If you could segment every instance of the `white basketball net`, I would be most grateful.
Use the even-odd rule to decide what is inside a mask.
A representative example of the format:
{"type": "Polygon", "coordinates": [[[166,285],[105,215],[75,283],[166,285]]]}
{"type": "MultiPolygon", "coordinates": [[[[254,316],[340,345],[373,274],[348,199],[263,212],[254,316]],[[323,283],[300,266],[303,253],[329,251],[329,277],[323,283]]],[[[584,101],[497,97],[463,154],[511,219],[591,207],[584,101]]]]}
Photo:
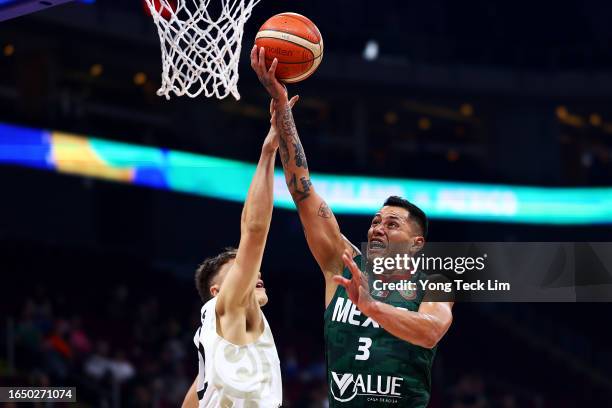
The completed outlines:
{"type": "Polygon", "coordinates": [[[211,16],[208,9],[211,0],[177,0],[175,9],[171,5],[169,0],[146,0],[157,28],[160,39],[162,58],[162,86],[156,93],[169,99],[171,92],[178,96],[186,95],[193,98],[204,92],[207,97],[215,96],[221,100],[231,94],[239,101],[240,97],[238,91],[238,66],[245,23],[249,18],[253,8],[260,0],[220,0],[222,9],[218,17],[211,16]]]}

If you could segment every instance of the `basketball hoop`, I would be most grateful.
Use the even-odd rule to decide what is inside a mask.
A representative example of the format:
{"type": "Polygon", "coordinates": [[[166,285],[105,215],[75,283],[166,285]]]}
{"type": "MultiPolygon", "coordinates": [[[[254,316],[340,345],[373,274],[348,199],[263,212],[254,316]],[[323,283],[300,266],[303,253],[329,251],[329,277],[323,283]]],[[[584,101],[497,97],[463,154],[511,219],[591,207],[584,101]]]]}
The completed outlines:
{"type": "Polygon", "coordinates": [[[260,0],[146,0],[154,22],[157,27],[161,47],[162,61],[162,86],[156,93],[170,100],[170,95],[196,97],[203,93],[208,97],[215,96],[221,100],[231,93],[237,101],[241,98],[238,89],[238,69],[244,25],[249,18],[253,8],[260,0]],[[209,7],[211,1],[220,1],[221,10],[218,17],[211,17],[209,7]]]}

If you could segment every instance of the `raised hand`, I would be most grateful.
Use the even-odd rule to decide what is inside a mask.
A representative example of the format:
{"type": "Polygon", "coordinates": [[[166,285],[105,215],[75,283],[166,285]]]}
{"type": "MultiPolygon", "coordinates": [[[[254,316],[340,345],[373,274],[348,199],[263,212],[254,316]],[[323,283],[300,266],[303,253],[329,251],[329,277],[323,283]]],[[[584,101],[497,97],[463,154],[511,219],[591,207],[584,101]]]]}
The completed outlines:
{"type": "Polygon", "coordinates": [[[364,315],[369,315],[372,307],[374,306],[375,300],[371,297],[367,277],[363,275],[363,274],[351,257],[351,253],[347,250],[345,250],[342,256],[343,261],[351,273],[352,279],[347,279],[339,275],[333,276],[333,281],[345,288],[350,299],[364,315]]]}
{"type": "Polygon", "coordinates": [[[275,102],[283,104],[288,103],[288,99],[286,87],[276,78],[276,68],[278,64],[278,60],[275,57],[269,69],[266,68],[265,59],[265,48],[254,45],[250,55],[251,62],[251,66],[257,75],[258,78],[269,94],[275,102]]]}

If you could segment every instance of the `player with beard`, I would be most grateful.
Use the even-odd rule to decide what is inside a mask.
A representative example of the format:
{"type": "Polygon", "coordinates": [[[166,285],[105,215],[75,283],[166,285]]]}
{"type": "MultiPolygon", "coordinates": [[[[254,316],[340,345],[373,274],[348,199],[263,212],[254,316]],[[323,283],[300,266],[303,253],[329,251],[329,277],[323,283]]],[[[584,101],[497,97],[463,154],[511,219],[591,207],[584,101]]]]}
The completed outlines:
{"type": "MultiPolygon", "coordinates": [[[[432,363],[437,345],[452,323],[452,302],[428,301],[422,291],[373,291],[368,280],[373,274],[362,274],[357,265],[361,263],[361,254],[342,234],[333,213],[325,202],[317,193],[311,181],[306,157],[297,132],[286,90],[274,75],[275,62],[269,70],[265,66],[264,49],[251,54],[251,64],[260,80],[274,101],[277,113],[276,120],[280,133],[279,150],[287,185],[297,207],[309,247],[325,277],[325,335],[330,407],[378,407],[397,406],[413,408],[427,407],[430,395],[432,363]]],[[[390,197],[374,216],[368,232],[367,258],[392,256],[399,251],[413,257],[423,248],[427,234],[427,217],[417,206],[399,197],[390,197]]],[[[404,275],[407,271],[387,271],[390,276],[404,275]]],[[[409,277],[414,280],[422,278],[421,272],[417,271],[409,277]]]]}

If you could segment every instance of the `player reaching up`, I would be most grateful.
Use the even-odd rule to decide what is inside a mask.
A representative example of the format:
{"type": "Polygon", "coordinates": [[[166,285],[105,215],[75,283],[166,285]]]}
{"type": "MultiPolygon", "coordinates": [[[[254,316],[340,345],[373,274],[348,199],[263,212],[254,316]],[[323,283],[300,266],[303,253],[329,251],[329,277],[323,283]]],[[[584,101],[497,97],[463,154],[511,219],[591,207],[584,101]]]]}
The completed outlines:
{"type": "MultiPolygon", "coordinates": [[[[323,273],[325,280],[325,333],[330,407],[378,407],[397,406],[413,408],[426,408],[429,399],[431,372],[436,346],[452,324],[452,303],[426,301],[422,291],[371,291],[368,279],[373,274],[363,274],[357,266],[361,259],[361,254],[341,233],[334,215],[323,199],[317,194],[311,181],[306,157],[298,135],[285,87],[275,77],[275,62],[266,70],[264,49],[251,52],[251,64],[259,79],[273,99],[276,111],[276,125],[280,131],[279,150],[288,188],[297,207],[309,247],[323,273]]],[[[416,205],[398,197],[390,197],[374,216],[367,234],[368,244],[367,254],[368,265],[376,257],[391,257],[402,252],[412,257],[424,247],[427,230],[427,217],[416,205]]],[[[392,280],[406,271],[387,271],[385,278],[392,280]]],[[[423,279],[423,272],[417,271],[407,279],[423,279]]]]}
{"type": "MultiPolygon", "coordinates": [[[[237,250],[229,249],[215,257],[205,260],[196,271],[196,285],[201,298],[205,303],[201,310],[201,327],[197,330],[194,341],[198,350],[199,372],[183,403],[186,408],[212,408],[225,407],[244,408],[259,407],[272,408],[279,407],[282,402],[282,389],[279,359],[270,327],[261,309],[268,301],[261,275],[260,269],[273,209],[273,178],[275,157],[279,141],[275,118],[276,113],[271,102],[272,126],[263,144],[259,161],[249,189],[242,213],[240,242],[237,250]]],[[[289,105],[294,104],[298,98],[293,98],[289,105]]]]}

